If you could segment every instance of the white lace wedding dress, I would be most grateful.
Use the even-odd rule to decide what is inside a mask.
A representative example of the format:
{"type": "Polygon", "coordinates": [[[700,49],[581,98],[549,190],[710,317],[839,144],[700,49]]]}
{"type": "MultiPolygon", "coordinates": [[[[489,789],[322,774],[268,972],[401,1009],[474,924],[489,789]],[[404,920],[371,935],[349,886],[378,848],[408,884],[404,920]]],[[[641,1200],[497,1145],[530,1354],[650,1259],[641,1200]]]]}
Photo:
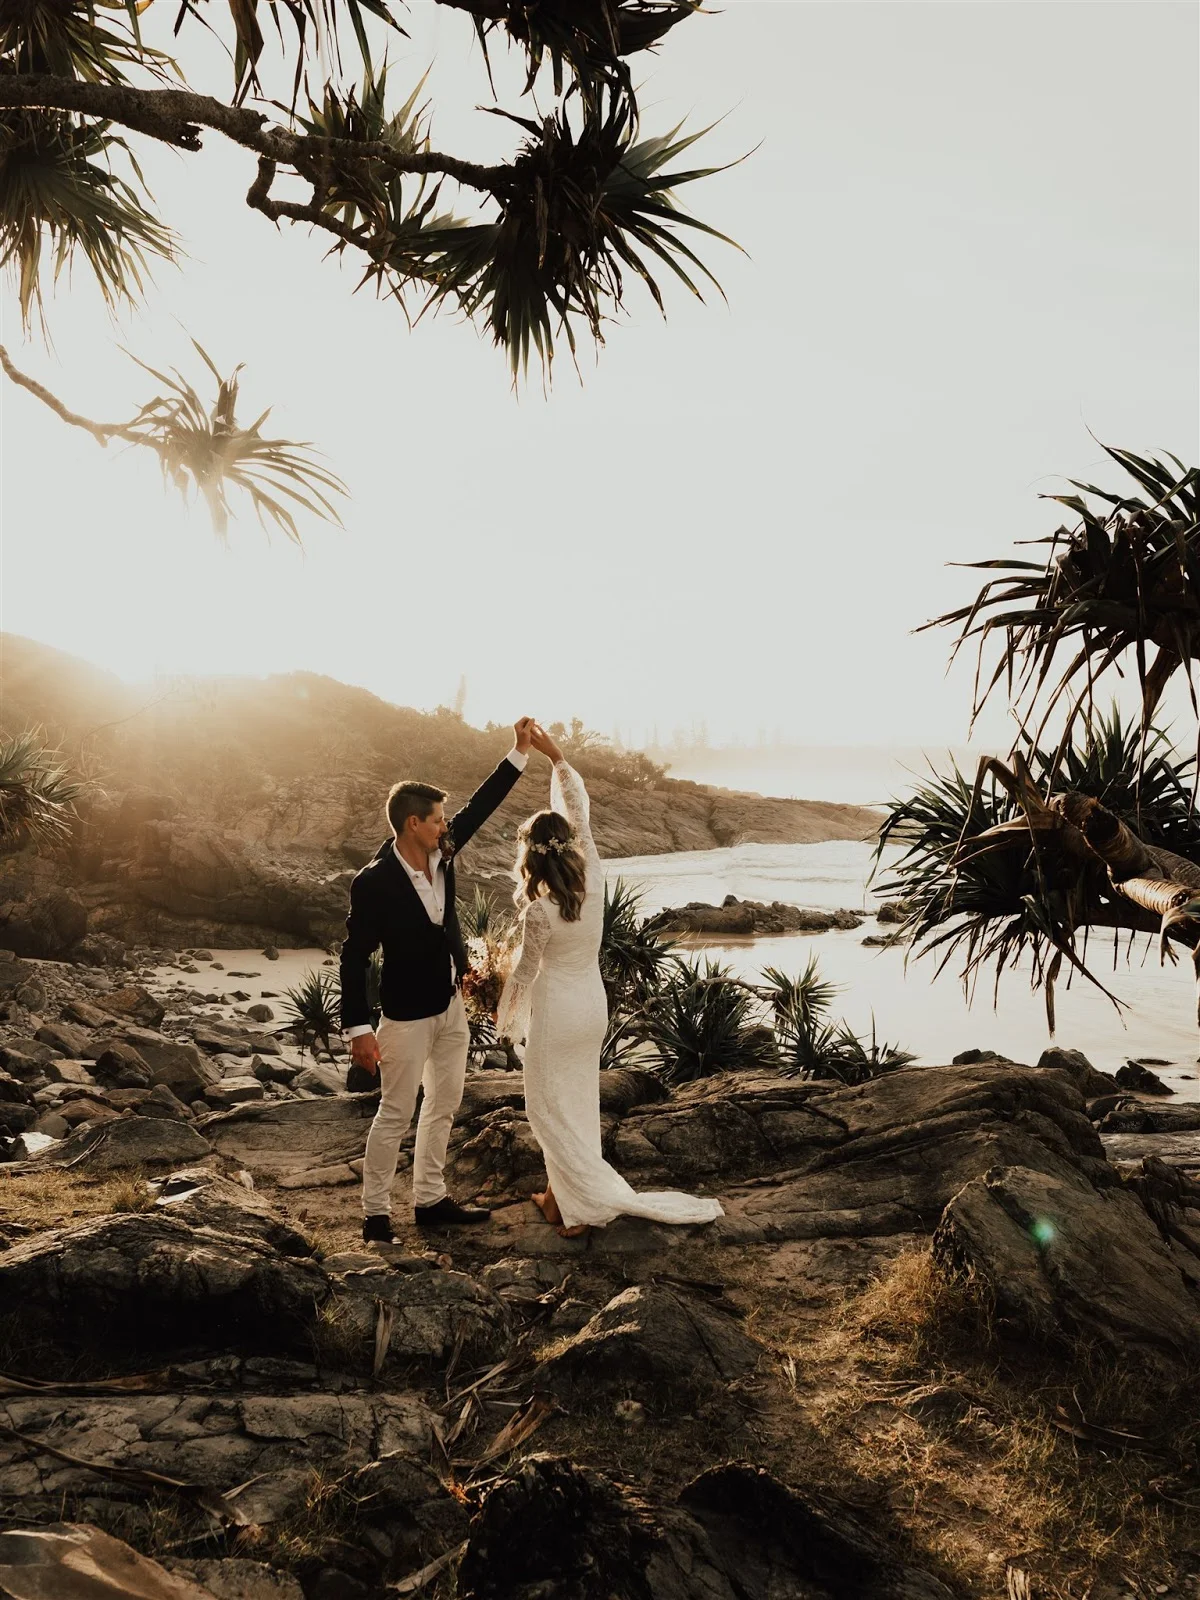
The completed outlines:
{"type": "Polygon", "coordinates": [[[498,1031],[502,1037],[519,1038],[527,1022],[524,1078],[528,1123],[542,1148],[550,1185],[566,1225],[604,1225],[623,1213],[672,1224],[704,1224],[724,1214],[718,1201],[675,1192],[637,1193],[602,1156],[599,1096],[600,1052],[608,1021],[606,996],[598,965],[603,920],[604,878],[600,859],[590,831],[588,797],[580,776],[564,761],[555,764],[551,786],[551,807],[569,820],[587,862],[586,894],[579,921],[565,921],[554,903],[543,896],[526,907],[521,916],[521,945],[499,1006],[498,1031]]]}

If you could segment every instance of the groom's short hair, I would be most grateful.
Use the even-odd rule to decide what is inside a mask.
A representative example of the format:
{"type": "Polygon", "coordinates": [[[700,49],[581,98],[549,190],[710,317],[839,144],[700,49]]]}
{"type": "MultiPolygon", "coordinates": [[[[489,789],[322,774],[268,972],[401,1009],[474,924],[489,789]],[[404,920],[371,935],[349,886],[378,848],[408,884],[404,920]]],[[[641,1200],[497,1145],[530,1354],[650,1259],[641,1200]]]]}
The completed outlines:
{"type": "Polygon", "coordinates": [[[430,784],[412,780],[396,783],[389,792],[386,807],[386,816],[397,838],[403,830],[408,817],[415,816],[421,819],[428,817],[435,804],[445,800],[446,792],[430,784]]]}

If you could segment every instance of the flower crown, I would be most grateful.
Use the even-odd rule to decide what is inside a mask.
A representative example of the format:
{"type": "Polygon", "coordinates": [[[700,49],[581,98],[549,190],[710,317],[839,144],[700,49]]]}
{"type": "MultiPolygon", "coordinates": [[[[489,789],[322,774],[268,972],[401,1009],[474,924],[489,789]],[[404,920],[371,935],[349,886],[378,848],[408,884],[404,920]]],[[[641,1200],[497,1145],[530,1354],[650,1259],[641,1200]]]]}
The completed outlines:
{"type": "Polygon", "coordinates": [[[528,843],[526,847],[529,854],[544,855],[552,854],[560,855],[571,849],[574,843],[573,836],[565,840],[559,839],[551,839],[543,843],[535,842],[528,843]]]}

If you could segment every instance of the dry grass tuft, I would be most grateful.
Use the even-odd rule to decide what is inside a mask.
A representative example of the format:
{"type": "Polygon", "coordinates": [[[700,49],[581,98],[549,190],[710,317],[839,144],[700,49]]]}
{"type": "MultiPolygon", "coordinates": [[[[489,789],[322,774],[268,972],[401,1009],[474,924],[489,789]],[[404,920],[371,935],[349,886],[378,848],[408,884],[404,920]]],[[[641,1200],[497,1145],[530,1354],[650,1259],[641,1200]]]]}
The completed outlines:
{"type": "Polygon", "coordinates": [[[900,1522],[949,1574],[978,1593],[998,1592],[1006,1561],[1019,1556],[1040,1600],[1083,1600],[1099,1578],[1124,1583],[1124,1574],[1136,1571],[1149,1585],[1176,1583],[1180,1554],[1195,1545],[1200,1524],[1200,1374],[1168,1390],[1133,1363],[1125,1365],[1082,1343],[1057,1353],[999,1338],[989,1298],[975,1282],[946,1279],[925,1250],[901,1255],[882,1277],[846,1305],[826,1335],[798,1355],[805,1369],[822,1368],[819,1425],[846,1465],[881,1488],[900,1522]]]}
{"type": "Polygon", "coordinates": [[[148,1210],[153,1203],[145,1184],[145,1172],[137,1167],[125,1173],[91,1177],[54,1168],[43,1171],[3,1174],[0,1178],[0,1233],[8,1226],[16,1233],[36,1232],[59,1228],[86,1219],[119,1211],[148,1210]],[[133,1203],[134,1192],[140,1189],[147,1194],[147,1204],[133,1203]]]}

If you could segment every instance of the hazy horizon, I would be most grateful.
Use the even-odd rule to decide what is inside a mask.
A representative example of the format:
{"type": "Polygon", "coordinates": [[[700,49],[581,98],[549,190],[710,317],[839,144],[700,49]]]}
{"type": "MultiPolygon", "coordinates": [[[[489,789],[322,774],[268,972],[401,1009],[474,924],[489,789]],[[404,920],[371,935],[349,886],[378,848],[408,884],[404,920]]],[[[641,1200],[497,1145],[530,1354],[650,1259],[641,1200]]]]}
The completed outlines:
{"type": "MultiPolygon", "coordinates": [[[[149,150],[147,174],[191,255],[159,276],[146,312],[110,327],[83,272],[48,306],[54,348],[21,340],[10,283],[0,304],[0,332],[18,363],[76,408],[102,418],[130,410],[154,388],[117,348],[190,370],[189,333],[227,370],[244,360],[247,416],[273,401],[278,432],[315,440],[352,488],[344,534],[308,524],[301,553],[241,522],[223,550],[200,512],[165,494],[154,461],[96,447],[5,381],[0,388],[4,626],[144,682],[158,675],[313,670],[421,709],[452,703],[465,676],[468,721],[572,717],[637,744],[704,718],[715,745],[767,731],[806,746],[960,746],[966,740],[972,663],[945,674],[951,636],[910,630],[973,595],[978,579],[946,564],[1003,555],[1059,521],[1037,497],[1071,477],[1120,482],[1095,441],[1187,455],[1197,434],[1196,8],[1178,3],[774,3],[738,1],[685,23],[640,71],[646,132],[724,119],[688,159],[705,164],[752,156],[688,193],[693,210],[746,248],[703,247],[729,298],[700,306],[670,291],[666,324],[643,297],[578,383],[564,357],[548,397],[534,381],[514,398],[502,356],[452,318],[406,325],[299,231],[277,232],[242,205],[252,163],[211,137],[201,158],[149,150]]],[[[419,3],[390,55],[399,99],[429,66],[436,142],[469,155],[503,149],[509,132],[476,109],[488,90],[467,17],[419,3]]],[[[1008,745],[1001,706],[982,720],[980,737],[1008,745]]]]}

